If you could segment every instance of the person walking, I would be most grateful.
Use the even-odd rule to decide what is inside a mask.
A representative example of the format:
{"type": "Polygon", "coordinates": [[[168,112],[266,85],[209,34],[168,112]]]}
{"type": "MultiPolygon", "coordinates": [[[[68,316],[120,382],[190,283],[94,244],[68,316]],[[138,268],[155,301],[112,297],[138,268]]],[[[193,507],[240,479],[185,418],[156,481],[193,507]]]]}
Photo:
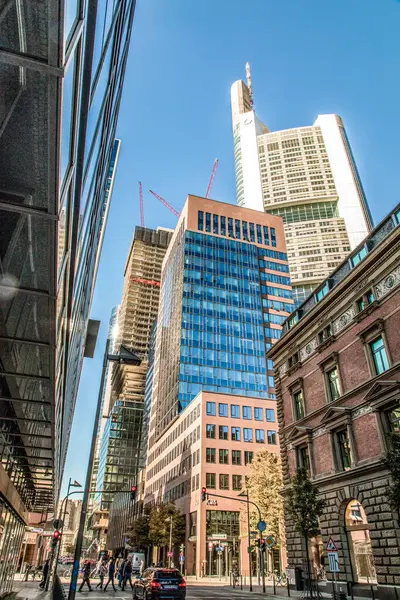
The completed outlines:
{"type": "Polygon", "coordinates": [[[126,562],[123,576],[122,591],[124,591],[127,581],[131,582],[130,583],[131,588],[133,591],[132,576],[132,563],[130,560],[126,562]]]}
{"type": "Polygon", "coordinates": [[[84,563],[82,571],[83,577],[81,584],[78,591],[81,592],[83,587],[86,582],[87,586],[88,584],[89,592],[93,591],[90,582],[90,577],[91,567],[90,563],[87,559],[84,563]]]}
{"type": "Polygon", "coordinates": [[[109,584],[111,581],[113,588],[113,590],[116,591],[116,588],[114,583],[114,579],[116,566],[115,559],[113,558],[112,557],[108,565],[108,580],[105,586],[104,587],[104,592],[106,591],[109,584]]]}
{"type": "Polygon", "coordinates": [[[42,579],[39,585],[40,589],[44,589],[48,575],[49,569],[49,559],[47,559],[43,567],[42,575],[42,579]]]}
{"type": "Polygon", "coordinates": [[[144,569],[145,564],[143,560],[143,558],[140,562],[139,569],[139,573],[140,577],[142,577],[144,569]]]}
{"type": "Polygon", "coordinates": [[[101,561],[103,562],[98,566],[98,573],[100,581],[99,582],[96,586],[96,589],[100,587],[100,589],[104,589],[103,588],[104,579],[107,573],[107,565],[105,561],[101,561]]]}
{"type": "Polygon", "coordinates": [[[126,567],[127,560],[123,560],[119,565],[118,572],[118,586],[121,587],[122,587],[123,582],[124,578],[125,565],[126,567]]]}

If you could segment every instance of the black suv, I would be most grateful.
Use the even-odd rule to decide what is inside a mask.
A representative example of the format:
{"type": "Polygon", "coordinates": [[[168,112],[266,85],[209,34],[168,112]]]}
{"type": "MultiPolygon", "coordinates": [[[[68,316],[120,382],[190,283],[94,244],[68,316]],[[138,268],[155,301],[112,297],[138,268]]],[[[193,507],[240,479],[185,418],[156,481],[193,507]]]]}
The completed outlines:
{"type": "Polygon", "coordinates": [[[182,575],[177,569],[157,568],[150,568],[144,571],[143,575],[134,582],[133,595],[134,600],[184,600],[186,597],[186,583],[182,575]]]}

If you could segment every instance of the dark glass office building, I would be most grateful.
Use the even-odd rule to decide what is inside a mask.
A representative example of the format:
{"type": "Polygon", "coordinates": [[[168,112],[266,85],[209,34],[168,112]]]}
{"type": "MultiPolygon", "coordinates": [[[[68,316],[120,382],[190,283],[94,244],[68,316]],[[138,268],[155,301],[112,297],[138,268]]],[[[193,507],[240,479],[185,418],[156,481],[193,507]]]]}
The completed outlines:
{"type": "Polygon", "coordinates": [[[2,513],[0,525],[0,586],[3,592],[11,587],[20,545],[20,529],[28,522],[28,512],[51,512],[59,493],[83,358],[93,354],[98,324],[89,322],[89,312],[119,149],[116,130],[135,6],[135,0],[6,0],[0,7],[0,171],[0,407],[1,431],[0,499],[2,513]]]}

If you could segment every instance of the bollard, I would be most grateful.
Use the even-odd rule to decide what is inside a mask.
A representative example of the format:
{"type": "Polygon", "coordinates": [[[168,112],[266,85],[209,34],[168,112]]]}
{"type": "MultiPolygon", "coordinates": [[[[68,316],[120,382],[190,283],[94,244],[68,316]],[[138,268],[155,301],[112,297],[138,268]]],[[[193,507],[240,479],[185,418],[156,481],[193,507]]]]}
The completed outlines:
{"type": "Polygon", "coordinates": [[[290,596],[290,590],[289,577],[287,577],[287,592],[289,598],[290,596]]]}
{"type": "Polygon", "coordinates": [[[375,597],[373,585],[371,584],[370,588],[371,590],[371,596],[372,600],[375,600],[375,597]]]}
{"type": "Polygon", "coordinates": [[[242,575],[240,576],[241,580],[241,590],[243,590],[243,579],[242,575]]]}
{"type": "Polygon", "coordinates": [[[275,573],[273,573],[273,592],[275,596],[276,594],[276,588],[275,577],[275,573]]]}

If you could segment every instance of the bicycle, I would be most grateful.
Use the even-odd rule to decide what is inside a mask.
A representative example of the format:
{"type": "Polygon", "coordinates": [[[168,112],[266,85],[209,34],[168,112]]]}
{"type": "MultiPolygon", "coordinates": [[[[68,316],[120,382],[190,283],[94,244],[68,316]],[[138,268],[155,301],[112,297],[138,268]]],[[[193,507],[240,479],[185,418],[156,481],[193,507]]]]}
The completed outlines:
{"type": "Polygon", "coordinates": [[[72,573],[72,569],[71,568],[67,568],[63,573],[63,577],[66,578],[70,578],[72,573]]]}
{"type": "Polygon", "coordinates": [[[278,573],[280,572],[276,571],[275,572],[275,579],[277,584],[282,586],[286,586],[287,582],[287,576],[285,572],[278,573]]]}

